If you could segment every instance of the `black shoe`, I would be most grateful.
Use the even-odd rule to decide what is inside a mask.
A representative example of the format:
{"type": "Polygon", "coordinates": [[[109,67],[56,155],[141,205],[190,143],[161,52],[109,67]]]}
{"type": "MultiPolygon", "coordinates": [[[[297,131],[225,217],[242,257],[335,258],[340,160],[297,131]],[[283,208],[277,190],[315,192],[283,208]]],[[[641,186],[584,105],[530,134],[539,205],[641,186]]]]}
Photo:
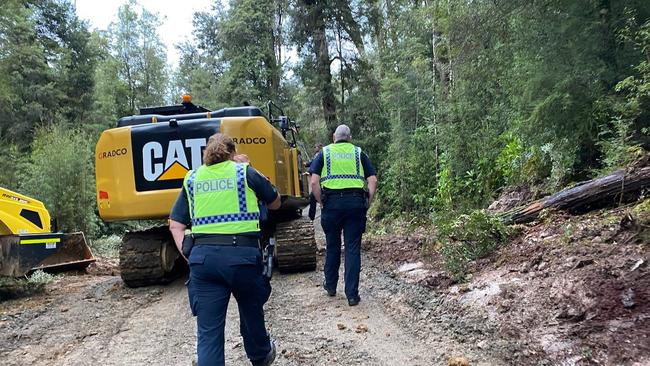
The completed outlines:
{"type": "Polygon", "coordinates": [[[326,292],[327,292],[328,296],[332,297],[336,296],[336,290],[329,288],[326,284],[324,280],[322,285],[326,292]]]}
{"type": "Polygon", "coordinates": [[[348,305],[350,306],[354,306],[358,305],[360,301],[360,297],[355,297],[357,298],[348,299],[348,305]]]}
{"type": "Polygon", "coordinates": [[[271,343],[271,349],[267,355],[264,359],[255,361],[251,361],[252,365],[255,366],[267,366],[271,365],[274,361],[276,357],[276,349],[275,344],[272,340],[271,343]]]}

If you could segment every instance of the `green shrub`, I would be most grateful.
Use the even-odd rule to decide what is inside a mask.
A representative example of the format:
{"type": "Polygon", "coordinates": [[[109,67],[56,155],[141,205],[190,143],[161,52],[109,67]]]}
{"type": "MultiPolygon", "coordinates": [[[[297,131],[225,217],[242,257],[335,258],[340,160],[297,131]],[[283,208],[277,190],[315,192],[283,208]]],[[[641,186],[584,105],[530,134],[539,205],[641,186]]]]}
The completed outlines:
{"type": "Polygon", "coordinates": [[[117,235],[110,235],[99,238],[91,240],[90,245],[94,255],[102,257],[115,258],[119,255],[119,249],[121,244],[122,238],[117,235]]]}
{"type": "Polygon", "coordinates": [[[603,114],[610,120],[600,128],[597,144],[602,154],[601,158],[602,162],[600,173],[608,173],[612,170],[629,164],[646,153],[643,146],[647,148],[650,137],[650,127],[647,122],[648,118],[650,95],[650,20],[638,25],[634,12],[630,12],[626,21],[618,33],[619,41],[642,53],[646,56],[635,66],[632,74],[617,83],[614,89],[620,98],[603,98],[600,108],[604,110],[603,114]]]}
{"type": "Polygon", "coordinates": [[[442,244],[441,251],[446,269],[454,279],[460,281],[464,279],[468,263],[474,260],[488,255],[505,242],[509,235],[508,228],[497,218],[489,214],[484,210],[477,210],[468,214],[464,214],[454,219],[440,217],[436,218],[436,224],[442,244]]]}
{"type": "Polygon", "coordinates": [[[92,141],[80,130],[67,128],[63,125],[53,125],[37,130],[28,162],[22,167],[22,176],[21,192],[44,202],[52,217],[56,218],[60,231],[70,232],[77,231],[84,231],[88,237],[96,231],[98,219],[95,213],[95,201],[93,153],[92,141]]]}
{"type": "Polygon", "coordinates": [[[39,270],[33,273],[27,278],[18,279],[9,277],[0,277],[0,301],[25,296],[33,295],[44,291],[47,285],[54,281],[55,276],[39,270]]]}
{"type": "Polygon", "coordinates": [[[37,270],[28,277],[27,282],[29,288],[34,292],[39,292],[45,289],[47,285],[54,281],[55,276],[41,270],[37,270]]]}
{"type": "Polygon", "coordinates": [[[512,133],[507,133],[501,138],[505,141],[505,145],[497,157],[495,163],[497,168],[507,183],[511,184],[520,182],[521,180],[522,163],[524,152],[522,144],[519,138],[512,133]]]}
{"type": "MultiPolygon", "coordinates": [[[[0,161],[4,161],[7,166],[12,165],[15,167],[19,167],[24,159],[23,153],[22,153],[17,145],[5,140],[0,139],[0,146],[3,146],[0,150],[0,161]]],[[[0,187],[1,187],[13,190],[17,190],[19,186],[20,180],[18,173],[18,169],[6,169],[0,176],[0,187]]]]}

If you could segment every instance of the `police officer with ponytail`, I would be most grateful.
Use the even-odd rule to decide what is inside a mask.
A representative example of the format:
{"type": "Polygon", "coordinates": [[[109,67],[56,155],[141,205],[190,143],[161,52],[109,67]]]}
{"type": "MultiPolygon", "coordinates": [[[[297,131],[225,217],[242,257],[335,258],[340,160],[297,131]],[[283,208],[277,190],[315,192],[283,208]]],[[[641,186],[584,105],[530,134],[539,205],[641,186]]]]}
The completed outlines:
{"type": "Polygon", "coordinates": [[[260,211],[258,203],[262,201],[268,209],[280,208],[280,197],[274,186],[263,176],[235,155],[235,144],[229,136],[219,133],[210,137],[204,152],[202,166],[188,172],[184,180],[184,185],[170,215],[170,228],[177,247],[181,251],[186,227],[190,227],[194,244],[188,258],[190,277],[188,284],[189,301],[192,312],[197,318],[197,349],[199,366],[225,365],[224,344],[224,331],[227,308],[231,294],[236,298],[240,316],[240,329],[246,353],[253,366],[272,364],[275,358],[275,347],[265,327],[263,306],[269,298],[271,289],[268,279],[262,275],[263,267],[259,244],[260,236],[260,211]]]}
{"type": "Polygon", "coordinates": [[[360,148],[351,143],[351,132],[347,125],[339,125],[333,135],[334,143],[326,146],[314,160],[310,168],[311,178],[311,187],[316,199],[322,205],[321,224],[326,236],[326,255],[324,269],[325,278],[323,286],[329,296],[335,296],[341,259],[341,234],[343,231],[345,246],[345,270],[344,277],[346,297],[350,306],[356,306],[360,301],[358,287],[361,262],[360,253],[361,238],[366,226],[366,212],[375,195],[377,184],[376,172],[368,157],[360,148]]]}

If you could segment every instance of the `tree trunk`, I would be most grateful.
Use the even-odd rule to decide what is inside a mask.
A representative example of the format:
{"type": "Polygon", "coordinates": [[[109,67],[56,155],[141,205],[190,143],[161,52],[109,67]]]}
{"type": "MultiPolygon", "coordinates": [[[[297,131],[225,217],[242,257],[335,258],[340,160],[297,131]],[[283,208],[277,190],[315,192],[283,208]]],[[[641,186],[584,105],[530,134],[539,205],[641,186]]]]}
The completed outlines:
{"type": "Polygon", "coordinates": [[[271,47],[272,51],[269,53],[267,61],[268,75],[267,83],[270,90],[269,97],[274,100],[277,99],[280,93],[280,82],[282,70],[283,23],[283,10],[281,5],[279,2],[274,9],[275,13],[274,21],[271,25],[271,47]]]}
{"type": "Polygon", "coordinates": [[[344,61],[342,51],[342,39],[341,28],[340,23],[337,27],[337,51],[339,62],[339,67],[340,89],[340,115],[342,119],[345,118],[345,80],[343,70],[344,65],[344,61]]]}
{"type": "Polygon", "coordinates": [[[385,21],[384,20],[384,16],[381,7],[380,1],[376,0],[371,2],[368,19],[374,41],[377,46],[377,52],[379,56],[379,61],[376,66],[378,70],[380,80],[384,79],[384,72],[382,56],[384,53],[386,48],[385,43],[385,36],[386,32],[384,28],[385,21]]]}
{"type": "Polygon", "coordinates": [[[330,68],[331,61],[329,54],[329,46],[326,35],[326,20],[323,11],[323,2],[319,1],[313,3],[305,0],[305,5],[309,10],[310,20],[309,24],[313,25],[312,33],[313,41],[313,51],[316,58],[316,68],[318,84],[320,91],[325,122],[329,132],[333,132],[337,124],[336,111],[336,101],[334,91],[331,80],[332,78],[330,68]]]}
{"type": "Polygon", "coordinates": [[[398,42],[396,28],[395,24],[396,22],[396,16],[394,12],[393,5],[394,5],[391,0],[386,0],[386,12],[388,25],[387,29],[387,33],[389,34],[391,41],[390,47],[397,47],[398,42]]]}
{"type": "Polygon", "coordinates": [[[623,202],[624,200],[637,199],[640,192],[644,189],[650,187],[650,166],[633,168],[629,170],[621,169],[609,175],[581,183],[574,187],[563,190],[543,199],[536,201],[529,205],[517,208],[500,216],[506,224],[514,224],[530,222],[537,218],[542,210],[550,208],[579,212],[594,208],[623,202]]]}
{"type": "Polygon", "coordinates": [[[359,25],[353,16],[353,13],[349,1],[342,1],[338,0],[332,4],[334,7],[339,27],[343,27],[343,29],[349,36],[353,44],[354,44],[362,58],[365,58],[365,48],[363,42],[363,36],[359,25]]]}

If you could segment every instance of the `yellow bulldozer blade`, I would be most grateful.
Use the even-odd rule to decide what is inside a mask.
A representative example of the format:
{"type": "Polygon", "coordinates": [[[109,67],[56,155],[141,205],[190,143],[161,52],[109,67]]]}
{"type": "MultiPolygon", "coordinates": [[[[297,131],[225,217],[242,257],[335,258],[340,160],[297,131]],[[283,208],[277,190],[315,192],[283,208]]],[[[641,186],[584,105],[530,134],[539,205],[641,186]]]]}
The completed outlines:
{"type": "Polygon", "coordinates": [[[36,270],[55,271],[74,269],[83,269],[95,260],[82,232],[68,234],[58,233],[36,234],[8,235],[0,236],[0,276],[7,276],[18,277],[26,275],[36,270]]]}

